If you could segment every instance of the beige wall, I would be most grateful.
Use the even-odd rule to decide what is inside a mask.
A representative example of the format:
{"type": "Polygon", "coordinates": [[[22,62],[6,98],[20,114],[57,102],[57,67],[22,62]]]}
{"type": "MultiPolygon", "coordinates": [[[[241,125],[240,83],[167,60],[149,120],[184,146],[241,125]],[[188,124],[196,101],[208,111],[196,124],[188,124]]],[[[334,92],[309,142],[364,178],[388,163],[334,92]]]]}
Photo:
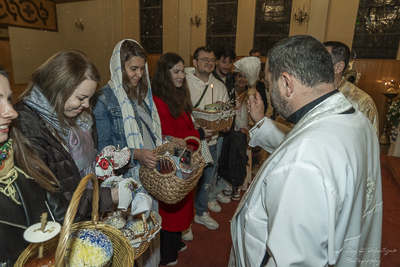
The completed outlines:
{"type": "Polygon", "coordinates": [[[179,11],[180,9],[179,4],[180,0],[170,0],[168,1],[163,1],[163,52],[173,52],[177,53],[179,44],[179,36],[184,34],[179,30],[180,25],[179,20],[179,11]]]}
{"type": "Polygon", "coordinates": [[[357,12],[358,10],[359,0],[351,0],[353,1],[345,0],[336,0],[334,1],[330,1],[329,5],[327,25],[326,30],[325,37],[324,41],[340,41],[347,44],[351,49],[353,40],[357,12]]]}
{"type": "Polygon", "coordinates": [[[12,64],[14,76],[14,80],[16,84],[29,82],[29,75],[47,59],[55,53],[60,50],[59,45],[59,34],[55,32],[42,31],[38,30],[32,30],[24,28],[13,27],[9,27],[9,33],[11,52],[12,64]]]}
{"type": "MultiPolygon", "coordinates": [[[[122,26],[122,39],[132,39],[140,41],[140,14],[139,10],[140,8],[140,4],[139,0],[121,0],[122,22],[121,20],[122,26]]],[[[114,19],[118,19],[114,16],[118,16],[118,12],[112,12],[114,19]]],[[[116,30],[118,30],[117,26],[120,25],[115,25],[116,30]]],[[[118,0],[112,0],[117,3],[118,3],[118,0]]]]}
{"type": "MultiPolygon", "coordinates": [[[[60,50],[69,49],[75,49],[83,51],[92,60],[99,70],[101,77],[101,85],[106,83],[109,79],[109,62],[113,48],[118,41],[122,39],[122,23],[124,18],[127,25],[126,17],[122,16],[122,3],[128,4],[129,0],[96,0],[94,1],[77,2],[57,5],[57,10],[58,32],[50,32],[23,28],[9,27],[11,51],[15,78],[15,83],[26,83],[30,74],[39,66],[52,55],[60,50]],[[83,18],[84,27],[83,31],[75,26],[75,22],[83,18]]],[[[128,30],[124,30],[127,35],[128,30]]]]}
{"type": "MultiPolygon", "coordinates": [[[[86,53],[94,62],[99,69],[103,85],[109,78],[109,60],[115,44],[123,38],[130,38],[140,41],[140,27],[139,0],[95,0],[62,4],[57,5],[58,32],[51,32],[21,28],[9,27],[10,44],[16,84],[27,82],[29,74],[54,53],[63,49],[79,49],[86,53]],[[84,32],[74,26],[74,22],[82,18],[85,25],[84,32]]],[[[180,54],[186,62],[186,66],[191,65],[190,58],[196,48],[206,44],[206,34],[207,0],[169,0],[163,2],[163,52],[171,51],[180,54]],[[190,25],[190,14],[196,15],[201,15],[202,21],[200,27],[190,25]]],[[[295,6],[299,7],[300,3],[308,4],[309,20],[300,25],[296,24],[292,17],[290,27],[290,35],[303,34],[309,34],[322,41],[333,40],[342,41],[351,47],[358,5],[359,0],[350,1],[346,0],[293,0],[292,14],[295,6]]],[[[236,52],[238,56],[246,56],[253,45],[255,4],[256,0],[239,0],[238,17],[236,41],[236,52]]]]}
{"type": "Polygon", "coordinates": [[[255,14],[256,0],[239,0],[238,3],[237,25],[236,40],[236,53],[239,55],[248,55],[249,51],[253,48],[253,41],[255,18],[254,14],[255,14]]]}
{"type": "MultiPolygon", "coordinates": [[[[190,57],[194,53],[191,49],[191,38],[187,38],[191,33],[191,29],[195,26],[191,26],[189,22],[190,18],[190,14],[189,9],[190,11],[192,6],[191,1],[185,0],[179,0],[179,27],[178,32],[179,30],[178,41],[178,53],[185,61],[185,66],[191,66],[190,57]]],[[[168,38],[165,35],[164,38],[168,38]]]]}

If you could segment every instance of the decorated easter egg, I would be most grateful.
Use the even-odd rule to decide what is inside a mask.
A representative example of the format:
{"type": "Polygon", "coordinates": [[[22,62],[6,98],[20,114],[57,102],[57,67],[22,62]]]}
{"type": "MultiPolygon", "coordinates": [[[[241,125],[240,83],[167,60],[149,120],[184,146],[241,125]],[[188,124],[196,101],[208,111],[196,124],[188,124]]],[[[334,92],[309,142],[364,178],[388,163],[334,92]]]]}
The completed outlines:
{"type": "MultiPolygon", "coordinates": [[[[129,229],[133,230],[136,236],[141,235],[143,235],[145,232],[144,224],[143,220],[139,219],[133,219],[127,223],[125,227],[128,229],[129,229]]],[[[148,226],[148,231],[150,228],[148,224],[148,226]]]]}
{"type": "Polygon", "coordinates": [[[134,240],[135,238],[135,234],[133,230],[126,228],[125,228],[121,230],[122,234],[130,241],[134,240]]]}
{"type": "Polygon", "coordinates": [[[124,228],[126,224],[126,220],[123,218],[119,216],[115,216],[117,217],[112,217],[107,219],[104,223],[114,227],[118,229],[122,229],[124,228]]]}
{"type": "Polygon", "coordinates": [[[82,229],[72,233],[69,237],[66,253],[66,258],[67,266],[75,267],[82,266],[108,266],[110,265],[113,253],[113,246],[111,241],[109,237],[102,232],[97,230],[87,229],[82,229]]]}

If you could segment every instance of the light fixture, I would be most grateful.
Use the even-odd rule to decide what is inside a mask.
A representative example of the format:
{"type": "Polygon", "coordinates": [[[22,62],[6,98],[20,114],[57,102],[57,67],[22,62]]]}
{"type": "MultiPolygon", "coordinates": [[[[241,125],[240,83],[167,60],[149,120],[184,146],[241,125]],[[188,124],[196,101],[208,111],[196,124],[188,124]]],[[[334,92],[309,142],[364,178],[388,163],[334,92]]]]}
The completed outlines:
{"type": "Polygon", "coordinates": [[[78,20],[80,21],[76,20],[75,21],[75,26],[80,29],[81,29],[82,32],[84,29],[84,25],[82,17],[81,19],[78,20]]]}
{"type": "Polygon", "coordinates": [[[399,90],[396,90],[395,87],[396,81],[392,79],[389,83],[385,83],[385,87],[381,94],[383,94],[388,98],[387,103],[387,109],[385,118],[383,126],[383,130],[382,134],[379,139],[379,143],[382,144],[386,145],[390,144],[390,140],[387,135],[387,126],[388,122],[387,115],[390,106],[392,102],[392,98],[393,98],[399,95],[399,90]]]}
{"type": "Polygon", "coordinates": [[[198,27],[200,26],[202,21],[201,16],[201,11],[200,9],[199,16],[197,14],[197,8],[195,12],[195,16],[193,19],[193,15],[191,11],[190,25],[193,25],[191,26],[196,25],[194,26],[198,27]]]}
{"type": "Polygon", "coordinates": [[[307,20],[309,16],[307,12],[308,5],[306,3],[305,8],[303,3],[301,3],[299,9],[298,13],[297,11],[297,7],[295,4],[295,9],[293,17],[296,24],[300,25],[305,21],[307,20]]]}

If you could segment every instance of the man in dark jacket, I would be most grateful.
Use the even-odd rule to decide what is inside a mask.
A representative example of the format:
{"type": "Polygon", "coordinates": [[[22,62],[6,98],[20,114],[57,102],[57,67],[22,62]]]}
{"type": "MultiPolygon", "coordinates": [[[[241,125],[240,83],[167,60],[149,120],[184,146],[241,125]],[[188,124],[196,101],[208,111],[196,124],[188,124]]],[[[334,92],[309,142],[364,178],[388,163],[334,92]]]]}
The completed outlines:
{"type": "Polygon", "coordinates": [[[228,91],[228,95],[231,100],[235,98],[234,88],[235,84],[234,77],[231,72],[231,68],[236,57],[236,53],[233,49],[225,47],[220,47],[213,52],[216,58],[216,64],[215,69],[213,73],[214,77],[224,83],[228,91]]]}

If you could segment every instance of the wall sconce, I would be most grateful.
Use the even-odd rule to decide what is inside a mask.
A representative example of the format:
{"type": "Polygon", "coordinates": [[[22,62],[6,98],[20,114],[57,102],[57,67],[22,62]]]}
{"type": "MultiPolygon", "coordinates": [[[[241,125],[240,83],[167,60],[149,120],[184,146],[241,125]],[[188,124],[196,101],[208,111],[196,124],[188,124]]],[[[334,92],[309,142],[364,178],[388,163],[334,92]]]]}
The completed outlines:
{"type": "Polygon", "coordinates": [[[195,16],[193,19],[192,13],[191,11],[190,25],[193,25],[191,26],[196,25],[194,26],[198,27],[200,26],[202,21],[201,16],[201,11],[200,9],[199,16],[197,14],[197,8],[195,12],[195,16]]]}
{"type": "Polygon", "coordinates": [[[302,2],[300,5],[299,12],[297,12],[297,6],[295,6],[295,11],[293,17],[295,22],[299,25],[300,25],[305,21],[306,21],[309,16],[307,12],[308,5],[306,4],[304,9],[304,5],[302,2]]]}
{"type": "Polygon", "coordinates": [[[81,29],[82,32],[84,30],[84,26],[83,19],[79,19],[79,21],[77,20],[75,20],[75,26],[80,29],[81,29]]]}
{"type": "Polygon", "coordinates": [[[396,82],[395,80],[391,80],[389,83],[385,83],[385,87],[383,91],[381,92],[388,98],[387,103],[387,109],[384,122],[382,135],[381,135],[379,139],[379,143],[382,144],[386,145],[390,144],[390,140],[387,135],[387,125],[388,123],[387,114],[389,110],[389,108],[392,102],[392,98],[393,98],[399,95],[399,90],[396,90],[395,87],[396,82]]]}

